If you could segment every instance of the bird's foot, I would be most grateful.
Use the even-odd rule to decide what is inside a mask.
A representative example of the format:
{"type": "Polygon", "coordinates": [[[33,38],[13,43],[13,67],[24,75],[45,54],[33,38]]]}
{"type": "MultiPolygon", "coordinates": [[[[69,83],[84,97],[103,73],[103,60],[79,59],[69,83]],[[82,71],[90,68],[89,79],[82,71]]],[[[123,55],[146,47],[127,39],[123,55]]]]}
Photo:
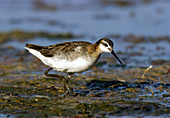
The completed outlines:
{"type": "Polygon", "coordinates": [[[64,97],[68,95],[71,96],[76,96],[78,94],[74,92],[73,93],[73,88],[67,88],[67,90],[65,91],[66,92],[60,95],[57,96],[62,97],[64,97]]]}
{"type": "Polygon", "coordinates": [[[65,97],[68,93],[69,95],[69,93],[68,89],[64,94],[58,95],[60,97],[65,97]]]}

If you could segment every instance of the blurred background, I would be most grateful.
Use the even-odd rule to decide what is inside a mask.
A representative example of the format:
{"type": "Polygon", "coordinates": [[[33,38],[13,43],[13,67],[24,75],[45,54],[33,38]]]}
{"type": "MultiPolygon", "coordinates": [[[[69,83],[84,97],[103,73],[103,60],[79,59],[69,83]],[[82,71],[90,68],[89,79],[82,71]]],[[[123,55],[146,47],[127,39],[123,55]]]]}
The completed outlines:
{"type": "Polygon", "coordinates": [[[169,99],[170,93],[170,15],[170,0],[0,0],[0,117],[45,117],[51,116],[55,117],[59,116],[78,117],[102,117],[129,116],[140,116],[138,117],[149,116],[168,117],[170,105],[169,99]],[[96,65],[91,70],[75,76],[70,82],[77,96],[68,96],[62,99],[57,96],[64,92],[62,83],[55,79],[46,77],[43,73],[48,67],[41,62],[24,49],[25,43],[30,43],[40,45],[49,45],[69,41],[88,41],[93,43],[104,37],[110,38],[114,43],[114,49],[119,58],[125,65],[121,66],[111,54],[103,54],[96,65]],[[154,67],[146,69],[151,65],[154,67]]]}
{"type": "Polygon", "coordinates": [[[148,66],[153,63],[153,61],[158,59],[165,60],[169,60],[170,54],[169,38],[170,32],[170,13],[169,15],[170,7],[170,1],[168,0],[108,0],[77,0],[31,0],[2,0],[0,4],[0,43],[1,47],[8,46],[22,50],[24,50],[25,43],[30,43],[42,45],[49,45],[66,41],[80,40],[89,41],[93,43],[101,38],[106,37],[111,38],[115,44],[115,50],[123,59],[126,64],[133,66],[139,65],[140,66],[148,66]]]}

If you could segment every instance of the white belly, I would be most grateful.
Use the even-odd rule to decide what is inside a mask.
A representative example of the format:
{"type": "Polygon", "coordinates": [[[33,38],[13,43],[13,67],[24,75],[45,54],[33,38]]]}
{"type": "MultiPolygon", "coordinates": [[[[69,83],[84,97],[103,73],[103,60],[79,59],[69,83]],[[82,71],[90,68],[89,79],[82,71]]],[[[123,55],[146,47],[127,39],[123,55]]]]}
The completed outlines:
{"type": "Polygon", "coordinates": [[[93,64],[94,63],[83,58],[80,57],[78,58],[77,59],[72,61],[62,60],[52,59],[53,66],[54,70],[58,71],[71,72],[79,72],[84,71],[90,68],[93,64]]]}
{"type": "Polygon", "coordinates": [[[74,73],[75,72],[80,72],[90,69],[92,65],[93,65],[95,61],[93,61],[90,59],[85,59],[85,57],[80,57],[72,61],[58,59],[57,57],[47,57],[43,56],[40,52],[37,51],[32,49],[26,48],[31,53],[40,59],[44,64],[49,66],[53,68],[55,69],[53,70],[64,72],[74,73]]]}

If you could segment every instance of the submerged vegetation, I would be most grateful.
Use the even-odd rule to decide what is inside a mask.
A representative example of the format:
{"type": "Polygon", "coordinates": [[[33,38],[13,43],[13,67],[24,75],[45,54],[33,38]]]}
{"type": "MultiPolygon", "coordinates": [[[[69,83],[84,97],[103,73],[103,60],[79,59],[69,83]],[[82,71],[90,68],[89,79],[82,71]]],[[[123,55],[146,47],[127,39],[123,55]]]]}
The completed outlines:
{"type": "Polygon", "coordinates": [[[12,30],[14,31],[6,32],[1,32],[0,35],[0,44],[4,43],[8,41],[14,40],[21,41],[25,41],[29,39],[29,40],[33,39],[37,37],[42,38],[54,39],[58,38],[62,39],[65,38],[69,39],[70,38],[75,38],[82,37],[81,35],[77,36],[69,32],[63,33],[50,33],[41,31],[35,32],[26,31],[20,30],[12,30]]]}
{"type": "MultiPolygon", "coordinates": [[[[26,2],[22,1],[7,1],[3,0],[0,5],[1,20],[0,39],[0,117],[38,117],[74,117],[98,117],[131,116],[140,117],[147,116],[170,117],[170,50],[169,21],[169,7],[168,2],[148,0],[139,0],[135,1],[129,0],[119,0],[81,1],[77,2],[65,1],[31,0],[26,2]],[[43,72],[49,68],[33,56],[24,49],[25,43],[29,43],[49,45],[55,43],[73,40],[81,40],[93,42],[99,38],[103,38],[103,36],[112,39],[115,44],[113,49],[125,65],[119,65],[112,55],[106,55],[102,54],[100,59],[92,69],[83,73],[74,75],[70,82],[70,86],[74,88],[74,93],[63,97],[58,96],[64,93],[63,84],[58,79],[45,76],[43,72]]],[[[53,71],[49,73],[61,74],[67,77],[66,74],[53,71]]]]}
{"type": "MultiPolygon", "coordinates": [[[[75,116],[86,117],[97,116],[101,117],[110,116],[133,115],[137,114],[143,116],[143,115],[156,116],[167,116],[170,106],[169,102],[170,92],[169,74],[170,74],[170,61],[162,61],[159,64],[159,60],[155,60],[154,64],[152,68],[144,67],[127,66],[114,65],[110,59],[114,57],[102,57],[102,59],[92,69],[92,70],[80,75],[76,75],[70,82],[70,84],[74,89],[75,95],[68,95],[65,97],[61,97],[57,96],[64,92],[62,83],[56,78],[51,78],[47,77],[42,73],[48,68],[44,65],[37,59],[30,55],[27,51],[23,50],[19,50],[13,47],[0,48],[1,57],[0,58],[0,77],[1,75],[0,84],[0,107],[1,113],[12,115],[19,117],[27,117],[34,116],[32,117],[64,116],[75,116]]],[[[125,55],[125,53],[121,53],[118,55],[125,55]]],[[[128,63],[129,59],[124,62],[128,63]]],[[[130,55],[126,55],[128,59],[130,55]]]]}

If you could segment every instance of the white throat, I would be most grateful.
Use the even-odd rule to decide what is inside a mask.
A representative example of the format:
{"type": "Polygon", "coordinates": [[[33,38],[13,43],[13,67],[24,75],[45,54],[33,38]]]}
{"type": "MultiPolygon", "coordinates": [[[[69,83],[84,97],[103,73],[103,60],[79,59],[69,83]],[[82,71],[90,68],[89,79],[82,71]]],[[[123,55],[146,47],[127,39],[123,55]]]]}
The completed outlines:
{"type": "Polygon", "coordinates": [[[99,44],[99,47],[102,52],[110,52],[107,46],[106,48],[103,44],[99,44]]]}

